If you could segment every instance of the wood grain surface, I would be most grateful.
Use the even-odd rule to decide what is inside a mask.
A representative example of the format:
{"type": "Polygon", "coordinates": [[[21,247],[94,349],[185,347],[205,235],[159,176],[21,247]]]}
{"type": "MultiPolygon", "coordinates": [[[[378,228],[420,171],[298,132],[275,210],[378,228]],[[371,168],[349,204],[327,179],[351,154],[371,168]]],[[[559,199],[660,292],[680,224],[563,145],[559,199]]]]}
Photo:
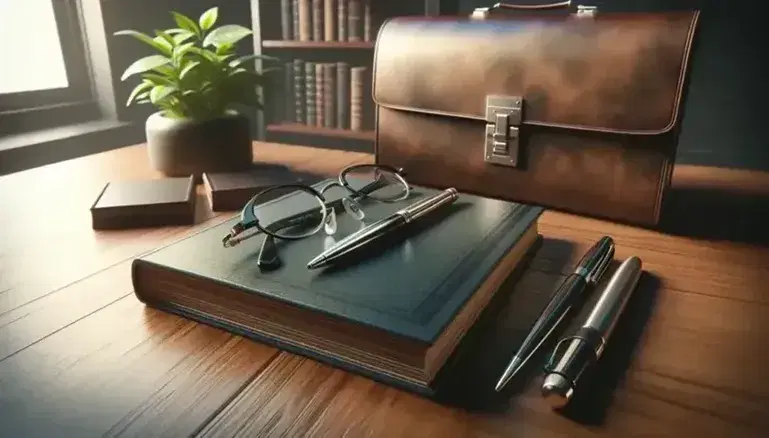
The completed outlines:
{"type": "MultiPolygon", "coordinates": [[[[134,257],[230,217],[234,213],[211,213],[199,186],[196,226],[93,232],[88,208],[106,181],[159,176],[148,169],[145,147],[139,145],[0,177],[0,437],[183,436],[441,437],[510,436],[543,437],[642,436],[767,437],[769,424],[769,248],[745,242],[677,236],[548,211],[539,225],[544,241],[521,277],[507,284],[507,299],[469,355],[484,356],[457,385],[454,399],[430,400],[267,346],[143,306],[132,294],[129,265],[134,257]],[[578,394],[574,408],[562,413],[551,412],[537,392],[542,379],[535,369],[508,391],[496,395],[489,389],[547,298],[589,245],[605,233],[616,240],[618,261],[634,254],[642,258],[646,272],[594,376],[578,394]]],[[[287,164],[298,171],[332,176],[347,164],[372,161],[371,155],[255,142],[255,157],[260,161],[287,164]]],[[[674,186],[731,188],[769,196],[767,175],[684,167],[676,169],[674,186]]]]}

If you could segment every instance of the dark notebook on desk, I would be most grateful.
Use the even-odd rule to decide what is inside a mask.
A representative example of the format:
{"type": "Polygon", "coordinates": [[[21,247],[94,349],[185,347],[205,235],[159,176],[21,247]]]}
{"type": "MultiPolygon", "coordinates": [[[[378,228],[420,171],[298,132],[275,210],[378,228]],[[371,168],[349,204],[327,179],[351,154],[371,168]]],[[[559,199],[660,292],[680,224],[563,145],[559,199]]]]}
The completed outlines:
{"type": "MultiPolygon", "coordinates": [[[[240,210],[253,196],[266,189],[275,185],[294,184],[300,183],[311,184],[321,179],[317,176],[293,171],[289,167],[276,164],[260,163],[245,171],[237,172],[204,173],[202,177],[206,196],[213,211],[227,211],[240,210]]],[[[275,190],[276,194],[281,192],[275,190]]]]}
{"type": "MultiPolygon", "coordinates": [[[[278,241],[278,250],[284,266],[275,271],[261,272],[256,262],[263,237],[255,237],[231,248],[223,248],[221,240],[238,218],[230,219],[134,260],[132,275],[136,296],[149,305],[213,325],[392,384],[422,393],[433,393],[435,378],[500,286],[539,239],[536,225],[541,208],[461,194],[456,203],[441,211],[434,212],[429,224],[409,230],[389,247],[340,269],[308,270],[305,264],[330,244],[360,228],[361,224],[342,210],[337,214],[338,230],[333,239],[322,232],[298,241],[278,241]]],[[[368,221],[378,220],[422,197],[433,195],[436,191],[415,186],[412,198],[394,204],[363,202],[368,221]]],[[[289,194],[258,207],[273,210],[264,214],[279,215],[283,209],[295,210],[299,196],[289,194]]]]}

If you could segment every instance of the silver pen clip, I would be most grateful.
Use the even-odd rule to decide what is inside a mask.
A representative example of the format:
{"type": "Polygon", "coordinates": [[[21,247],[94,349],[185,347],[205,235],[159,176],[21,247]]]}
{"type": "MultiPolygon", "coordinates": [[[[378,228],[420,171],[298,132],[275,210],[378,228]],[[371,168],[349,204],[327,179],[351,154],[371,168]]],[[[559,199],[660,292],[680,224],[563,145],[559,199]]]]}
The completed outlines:
{"type": "Polygon", "coordinates": [[[603,276],[614,256],[614,246],[612,242],[609,252],[608,250],[593,267],[593,269],[587,273],[586,277],[586,281],[592,285],[595,285],[603,276]]]}

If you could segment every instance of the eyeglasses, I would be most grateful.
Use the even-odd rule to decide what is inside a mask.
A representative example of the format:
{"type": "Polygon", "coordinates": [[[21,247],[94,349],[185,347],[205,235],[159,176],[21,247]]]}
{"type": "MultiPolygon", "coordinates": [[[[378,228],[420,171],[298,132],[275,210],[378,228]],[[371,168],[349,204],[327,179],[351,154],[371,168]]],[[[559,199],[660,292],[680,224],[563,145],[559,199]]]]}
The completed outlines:
{"type": "Polygon", "coordinates": [[[257,264],[264,268],[274,268],[281,265],[274,239],[297,240],[314,235],[322,229],[329,235],[333,235],[337,230],[336,212],[340,206],[353,218],[361,221],[366,217],[360,202],[367,200],[388,203],[396,202],[407,198],[410,194],[410,189],[405,179],[403,170],[384,165],[372,164],[351,165],[341,171],[337,180],[329,183],[319,190],[305,184],[290,184],[271,187],[262,191],[249,200],[242,210],[240,220],[223,239],[223,246],[232,247],[247,239],[262,234],[266,236],[261,246],[257,264]],[[281,204],[280,212],[266,206],[260,206],[288,192],[293,192],[291,197],[281,204]],[[347,196],[330,202],[326,198],[326,193],[334,187],[345,189],[347,196]]]}

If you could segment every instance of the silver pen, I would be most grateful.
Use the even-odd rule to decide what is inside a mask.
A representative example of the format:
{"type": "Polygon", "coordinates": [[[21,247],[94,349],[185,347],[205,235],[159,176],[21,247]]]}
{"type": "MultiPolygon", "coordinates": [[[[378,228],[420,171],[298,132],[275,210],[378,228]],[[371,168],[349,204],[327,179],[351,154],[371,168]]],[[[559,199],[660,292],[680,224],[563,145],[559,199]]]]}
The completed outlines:
{"type": "Polygon", "coordinates": [[[449,188],[402,209],[385,218],[381,219],[346,237],[310,261],[307,265],[308,269],[316,269],[331,264],[338,259],[351,254],[379,240],[390,236],[392,232],[411,222],[420,218],[441,207],[452,203],[458,199],[457,189],[449,188]]]}
{"type": "Polygon", "coordinates": [[[636,288],[642,272],[642,262],[638,257],[632,256],[624,261],[609,281],[587,319],[573,336],[561,340],[555,347],[547,368],[547,373],[541,388],[542,395],[553,408],[561,408],[568,404],[572,397],[579,379],[583,372],[601,357],[607,342],[632,293],[636,288]]]}
{"type": "Polygon", "coordinates": [[[577,299],[581,297],[588,286],[593,286],[598,283],[613,257],[614,253],[614,242],[610,237],[604,236],[586,253],[577,265],[574,272],[567,277],[552,297],[533,326],[517,352],[509,363],[496,385],[495,390],[501,391],[549,336],[567,314],[577,299]]]}

